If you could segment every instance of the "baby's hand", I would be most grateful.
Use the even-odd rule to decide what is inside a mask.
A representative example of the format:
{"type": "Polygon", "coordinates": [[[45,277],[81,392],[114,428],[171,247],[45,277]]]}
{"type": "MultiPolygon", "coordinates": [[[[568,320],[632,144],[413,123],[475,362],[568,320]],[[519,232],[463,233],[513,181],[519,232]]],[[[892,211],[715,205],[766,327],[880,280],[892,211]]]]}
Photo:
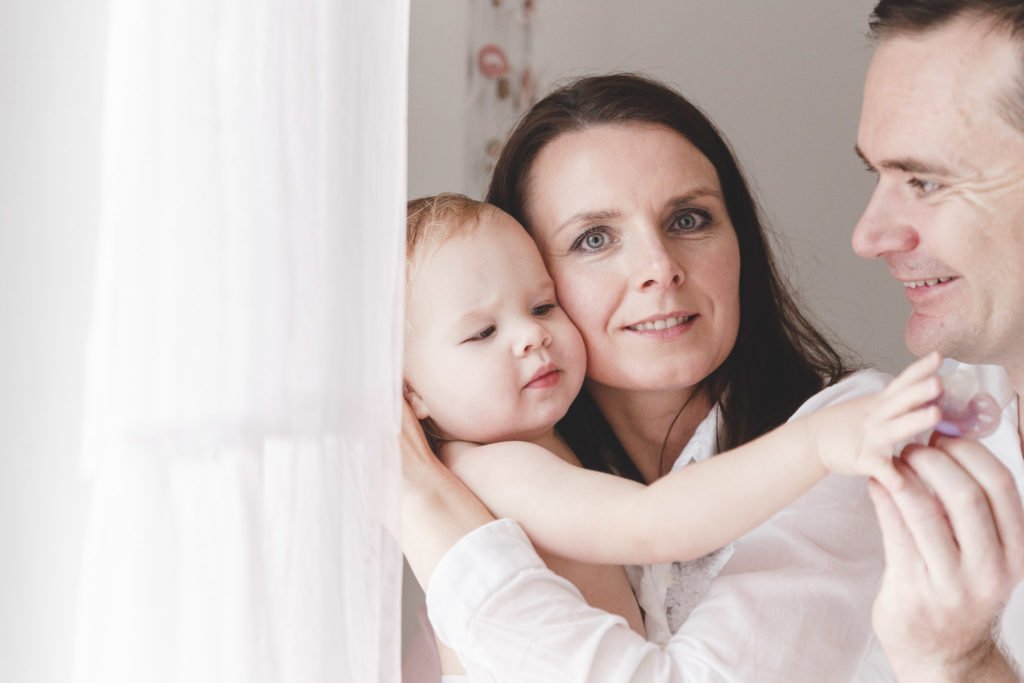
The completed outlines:
{"type": "Polygon", "coordinates": [[[939,354],[931,353],[910,365],[881,392],[835,406],[837,418],[843,419],[845,413],[846,425],[839,425],[834,434],[825,434],[822,443],[821,455],[823,462],[830,470],[843,474],[859,474],[875,478],[892,490],[898,490],[902,484],[902,478],[894,466],[893,458],[898,448],[922,433],[935,427],[941,419],[941,411],[935,403],[942,393],[942,385],[936,373],[941,362],[939,354]]]}

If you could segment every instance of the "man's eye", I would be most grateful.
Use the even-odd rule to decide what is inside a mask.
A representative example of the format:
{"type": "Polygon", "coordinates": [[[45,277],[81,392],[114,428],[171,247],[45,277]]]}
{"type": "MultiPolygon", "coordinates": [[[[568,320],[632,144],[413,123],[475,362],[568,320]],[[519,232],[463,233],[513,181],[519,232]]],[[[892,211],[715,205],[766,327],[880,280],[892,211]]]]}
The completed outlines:
{"type": "Polygon", "coordinates": [[[496,326],[491,325],[464,340],[464,342],[469,342],[482,341],[492,336],[496,331],[496,326]]]}
{"type": "Polygon", "coordinates": [[[918,178],[912,178],[907,182],[918,191],[921,195],[930,195],[942,188],[942,185],[938,182],[926,180],[922,180],[918,178]]]}
{"type": "Polygon", "coordinates": [[[694,209],[690,209],[678,213],[674,215],[670,226],[673,231],[680,232],[693,232],[701,229],[707,226],[711,223],[711,215],[704,211],[694,209]]]}
{"type": "Polygon", "coordinates": [[[550,314],[553,309],[555,308],[555,304],[548,303],[536,306],[531,309],[531,315],[538,317],[545,317],[550,314]]]}

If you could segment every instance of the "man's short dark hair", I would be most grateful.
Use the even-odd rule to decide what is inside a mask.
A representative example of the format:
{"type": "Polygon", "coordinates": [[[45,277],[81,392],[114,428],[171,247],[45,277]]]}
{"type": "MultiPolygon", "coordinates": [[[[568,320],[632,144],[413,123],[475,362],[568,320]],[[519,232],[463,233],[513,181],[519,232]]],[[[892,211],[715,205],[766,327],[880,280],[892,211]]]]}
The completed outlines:
{"type": "Polygon", "coordinates": [[[1021,66],[1016,78],[1015,87],[1001,98],[999,105],[1000,112],[1013,125],[1024,132],[1024,0],[879,0],[869,20],[869,24],[872,37],[879,40],[899,35],[912,35],[935,29],[955,19],[967,17],[990,22],[994,28],[1007,30],[1018,44],[1021,66]]]}

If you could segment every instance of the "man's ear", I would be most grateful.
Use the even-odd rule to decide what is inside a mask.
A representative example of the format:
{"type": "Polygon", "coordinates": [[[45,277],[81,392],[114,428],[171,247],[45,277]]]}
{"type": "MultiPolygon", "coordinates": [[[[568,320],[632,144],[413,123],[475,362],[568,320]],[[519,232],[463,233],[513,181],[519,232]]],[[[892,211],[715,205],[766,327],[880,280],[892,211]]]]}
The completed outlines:
{"type": "Polygon", "coordinates": [[[425,402],[422,398],[412,387],[407,381],[403,381],[403,395],[405,399],[411,407],[416,418],[420,420],[426,419],[430,417],[430,412],[425,402]]]}

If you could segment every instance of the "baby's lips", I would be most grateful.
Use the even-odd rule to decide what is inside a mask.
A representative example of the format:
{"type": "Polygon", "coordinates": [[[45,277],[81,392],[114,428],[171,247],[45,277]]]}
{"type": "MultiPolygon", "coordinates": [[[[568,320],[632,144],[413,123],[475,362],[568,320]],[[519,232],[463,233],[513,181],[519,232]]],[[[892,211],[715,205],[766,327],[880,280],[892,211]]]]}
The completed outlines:
{"type": "Polygon", "coordinates": [[[952,410],[940,400],[939,405],[942,410],[942,419],[934,430],[950,437],[982,438],[993,433],[999,425],[1000,417],[1000,410],[997,402],[989,393],[979,392],[972,398],[964,409],[958,410],[952,410]]]}

